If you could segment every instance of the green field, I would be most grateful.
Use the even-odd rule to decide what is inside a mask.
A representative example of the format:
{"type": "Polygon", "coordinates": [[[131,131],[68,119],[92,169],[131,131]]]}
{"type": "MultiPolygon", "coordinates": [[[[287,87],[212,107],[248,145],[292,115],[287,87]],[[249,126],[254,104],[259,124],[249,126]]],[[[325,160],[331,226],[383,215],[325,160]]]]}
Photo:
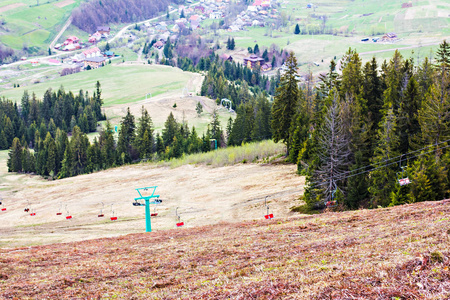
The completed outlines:
{"type": "Polygon", "coordinates": [[[180,69],[161,66],[139,65],[126,66],[110,65],[95,70],[85,71],[79,73],[58,78],[54,80],[33,85],[0,92],[0,96],[3,96],[14,101],[20,101],[25,89],[30,93],[34,92],[40,99],[48,88],[57,89],[62,85],[66,91],[72,91],[77,94],[80,89],[86,91],[93,91],[97,80],[101,83],[103,92],[102,94],[106,106],[110,106],[118,104],[131,103],[144,99],[147,93],[151,93],[153,97],[160,94],[177,89],[181,91],[191,77],[190,73],[181,71],[180,69]]]}
{"type": "Polygon", "coordinates": [[[0,13],[0,18],[4,19],[6,23],[4,26],[8,30],[1,30],[4,34],[0,35],[0,42],[14,49],[21,49],[25,44],[29,47],[34,47],[33,51],[46,50],[48,45],[69,17],[73,9],[79,5],[82,0],[76,0],[65,3],[69,4],[59,8],[57,5],[61,5],[63,1],[40,1],[39,6],[35,0],[7,1],[2,1],[0,5],[0,11],[6,10],[0,13]],[[6,6],[14,4],[16,5],[10,9],[5,9],[6,6]]]}
{"type": "Polygon", "coordinates": [[[412,7],[402,8],[402,2],[383,0],[377,1],[369,0],[320,0],[312,2],[304,0],[285,0],[280,2],[280,6],[276,8],[281,18],[286,20],[286,25],[277,30],[271,26],[261,27],[247,27],[244,31],[232,32],[221,29],[219,33],[223,47],[220,53],[225,53],[233,55],[239,60],[245,54],[248,47],[254,47],[256,43],[261,47],[270,47],[273,43],[278,47],[295,53],[302,72],[307,72],[309,68],[315,74],[327,70],[331,59],[338,59],[350,48],[354,49],[361,54],[362,61],[367,61],[374,57],[378,58],[379,64],[385,59],[390,59],[397,48],[404,57],[412,57],[419,63],[427,56],[433,55],[441,42],[445,39],[450,39],[450,5],[446,0],[428,1],[412,1],[412,7]],[[396,43],[360,42],[364,38],[381,37],[385,32],[395,32],[399,39],[396,43]],[[224,48],[228,37],[234,37],[236,45],[236,51],[231,51],[224,48]],[[313,34],[312,30],[323,27],[328,34],[313,34]],[[299,24],[303,34],[294,35],[295,24],[299,24]],[[313,8],[307,8],[307,3],[313,3],[313,8]]]}

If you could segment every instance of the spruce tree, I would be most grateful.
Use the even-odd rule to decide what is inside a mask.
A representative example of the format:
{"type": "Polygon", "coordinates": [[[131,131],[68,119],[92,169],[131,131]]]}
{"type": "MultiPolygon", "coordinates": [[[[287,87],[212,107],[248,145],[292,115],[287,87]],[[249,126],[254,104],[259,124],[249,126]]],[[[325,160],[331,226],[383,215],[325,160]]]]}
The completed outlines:
{"type": "Polygon", "coordinates": [[[390,199],[391,193],[397,184],[396,177],[397,164],[391,165],[391,158],[398,157],[399,153],[397,152],[399,141],[397,134],[396,127],[397,121],[393,109],[388,109],[378,132],[378,143],[375,149],[374,155],[372,159],[372,166],[374,169],[370,174],[371,183],[369,189],[371,196],[371,206],[376,208],[378,206],[388,206],[390,203],[390,199]]]}
{"type": "Polygon", "coordinates": [[[299,33],[300,35],[300,29],[298,24],[296,24],[294,32],[294,34],[298,35],[299,33]]]}
{"type": "Polygon", "coordinates": [[[349,159],[351,154],[349,145],[350,141],[342,123],[343,117],[336,88],[329,95],[331,102],[327,108],[324,117],[322,125],[317,132],[317,155],[320,161],[318,167],[314,172],[314,176],[315,184],[319,185],[324,201],[328,201],[332,200],[333,194],[339,191],[344,192],[344,186],[342,180],[345,171],[347,171],[350,160],[349,159]]]}
{"type": "Polygon", "coordinates": [[[446,40],[442,40],[444,41],[439,45],[439,48],[436,53],[436,57],[437,65],[438,69],[439,69],[443,68],[447,73],[450,69],[450,47],[449,43],[446,42],[446,40]]]}
{"type": "Polygon", "coordinates": [[[15,137],[17,138],[14,138],[9,152],[9,157],[7,163],[8,168],[8,172],[21,172],[22,170],[22,146],[21,146],[19,138],[15,137]]]}
{"type": "Polygon", "coordinates": [[[168,117],[164,125],[164,127],[162,131],[162,138],[164,142],[164,148],[172,145],[174,137],[178,131],[179,126],[171,112],[168,117]]]}
{"type": "Polygon", "coordinates": [[[271,123],[273,138],[275,142],[281,141],[286,144],[286,156],[289,156],[292,135],[291,128],[295,115],[297,114],[300,91],[298,87],[298,82],[296,78],[297,70],[297,61],[292,51],[287,59],[286,64],[288,70],[282,75],[280,83],[276,93],[272,107],[272,123],[271,123]]]}

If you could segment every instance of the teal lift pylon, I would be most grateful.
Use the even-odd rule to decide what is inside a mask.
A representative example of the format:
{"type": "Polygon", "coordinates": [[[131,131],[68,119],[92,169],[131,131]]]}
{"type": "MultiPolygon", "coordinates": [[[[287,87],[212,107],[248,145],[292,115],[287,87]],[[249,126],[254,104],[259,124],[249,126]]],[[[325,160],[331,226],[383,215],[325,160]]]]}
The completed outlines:
{"type": "Polygon", "coordinates": [[[137,192],[139,193],[140,197],[133,199],[137,202],[140,200],[145,200],[145,205],[146,225],[146,232],[151,232],[151,219],[150,208],[150,204],[156,204],[161,203],[161,200],[157,200],[150,202],[150,199],[155,198],[159,198],[159,195],[155,195],[155,193],[157,186],[151,186],[153,187],[136,188],[137,192]],[[139,191],[143,190],[146,191],[150,190],[153,189],[152,194],[149,196],[142,196],[141,192],[139,191]]]}

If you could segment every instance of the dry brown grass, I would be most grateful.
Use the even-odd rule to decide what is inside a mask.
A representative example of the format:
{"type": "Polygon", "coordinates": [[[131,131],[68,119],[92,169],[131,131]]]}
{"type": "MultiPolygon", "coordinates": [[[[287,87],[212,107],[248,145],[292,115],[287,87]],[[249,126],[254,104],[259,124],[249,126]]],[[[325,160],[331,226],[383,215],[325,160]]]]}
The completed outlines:
{"type": "Polygon", "coordinates": [[[23,3],[15,3],[13,4],[8,5],[1,7],[0,8],[0,13],[3,13],[8,11],[12,9],[19,8],[17,7],[25,6],[25,4],[23,3]]]}
{"type": "Polygon", "coordinates": [[[73,0],[63,0],[65,1],[58,2],[54,4],[56,6],[60,8],[67,6],[76,2],[73,0]]]}
{"type": "Polygon", "coordinates": [[[448,249],[450,232],[450,200],[437,202],[429,202],[384,209],[355,211],[278,219],[267,221],[253,221],[235,224],[226,223],[189,229],[171,230],[148,234],[133,234],[121,237],[16,249],[0,250],[0,299],[63,298],[178,299],[404,299],[448,299],[450,295],[450,254],[448,249]]]}

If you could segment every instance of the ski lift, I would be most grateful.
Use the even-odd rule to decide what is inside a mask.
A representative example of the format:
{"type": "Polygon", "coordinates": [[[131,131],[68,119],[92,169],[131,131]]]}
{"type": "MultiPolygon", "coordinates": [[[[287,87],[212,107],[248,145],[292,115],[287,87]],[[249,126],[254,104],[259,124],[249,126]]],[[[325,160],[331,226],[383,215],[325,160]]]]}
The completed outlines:
{"type": "Polygon", "coordinates": [[[98,213],[98,217],[104,217],[104,215],[102,211],[104,207],[104,203],[102,202],[101,201],[102,207],[99,214],[98,213]]]}
{"type": "Polygon", "coordinates": [[[155,217],[159,214],[157,212],[156,214],[156,209],[158,202],[159,203],[162,203],[157,201],[159,200],[154,201],[157,202],[157,204],[155,204],[154,211],[155,212],[151,213],[151,217],[155,217]]]}
{"type": "Polygon", "coordinates": [[[61,213],[62,209],[62,202],[61,202],[58,210],[56,214],[57,215],[62,215],[62,211],[61,213]]]}
{"type": "Polygon", "coordinates": [[[34,210],[35,209],[33,209],[30,214],[30,216],[35,216],[36,214],[34,210]]]}
{"type": "Polygon", "coordinates": [[[111,215],[110,220],[112,221],[116,221],[118,219],[116,215],[115,217],[115,213],[113,209],[112,208],[114,204],[111,204],[111,215]]]}
{"type": "Polygon", "coordinates": [[[401,170],[401,171],[396,173],[396,177],[398,182],[400,186],[404,186],[409,184],[410,182],[411,184],[409,177],[408,178],[408,173],[406,169],[406,166],[402,166],[402,159],[403,155],[401,155],[400,158],[399,166],[401,170]]]}
{"type": "Polygon", "coordinates": [[[331,208],[336,207],[338,203],[337,204],[337,200],[334,200],[336,189],[332,192],[332,199],[326,202],[326,206],[327,208],[331,208]]]}
{"type": "Polygon", "coordinates": [[[177,227],[181,227],[184,226],[184,222],[181,222],[180,219],[180,215],[178,215],[177,209],[178,211],[178,206],[176,209],[176,214],[178,221],[176,224],[177,227]]]}
{"type": "Polygon", "coordinates": [[[0,203],[2,206],[1,211],[6,211],[6,208],[5,208],[3,203],[0,202],[0,203]]]}
{"type": "Polygon", "coordinates": [[[67,205],[65,206],[66,208],[66,214],[67,212],[66,219],[68,220],[72,219],[72,216],[70,215],[68,210],[67,209],[67,205]]]}
{"type": "Polygon", "coordinates": [[[272,214],[269,214],[269,206],[267,204],[267,198],[270,196],[266,196],[265,199],[265,206],[267,210],[267,212],[265,216],[264,214],[265,219],[270,219],[274,218],[273,212],[272,214]]]}
{"type": "Polygon", "coordinates": [[[29,212],[30,210],[29,206],[30,208],[29,200],[27,200],[27,205],[25,209],[24,208],[24,212],[29,212]]]}

